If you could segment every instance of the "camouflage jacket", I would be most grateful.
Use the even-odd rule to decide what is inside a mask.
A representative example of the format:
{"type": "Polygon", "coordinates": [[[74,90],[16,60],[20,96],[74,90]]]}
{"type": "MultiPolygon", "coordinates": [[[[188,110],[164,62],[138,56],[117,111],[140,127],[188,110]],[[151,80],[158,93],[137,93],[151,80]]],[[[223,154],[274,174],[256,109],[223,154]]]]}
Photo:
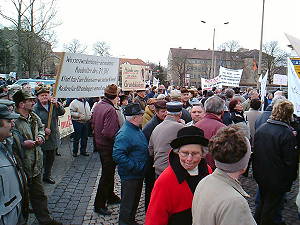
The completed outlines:
{"type": "Polygon", "coordinates": [[[41,121],[37,114],[30,112],[28,119],[21,115],[15,122],[15,131],[13,132],[14,142],[13,149],[19,156],[23,162],[24,169],[26,174],[27,174],[28,178],[34,177],[40,174],[42,170],[43,164],[43,154],[40,146],[37,146],[31,149],[27,149],[23,148],[23,142],[26,140],[36,140],[37,137],[41,137],[44,141],[45,138],[44,126],[41,121]]]}

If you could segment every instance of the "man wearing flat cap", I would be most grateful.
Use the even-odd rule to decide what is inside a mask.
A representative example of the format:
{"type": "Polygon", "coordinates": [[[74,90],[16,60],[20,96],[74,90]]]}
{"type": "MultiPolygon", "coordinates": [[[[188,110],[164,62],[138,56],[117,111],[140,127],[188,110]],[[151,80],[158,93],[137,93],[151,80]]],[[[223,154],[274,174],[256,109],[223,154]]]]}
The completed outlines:
{"type": "Polygon", "coordinates": [[[119,225],[136,225],[135,217],[141,194],[145,172],[148,161],[148,147],[147,140],[140,128],[142,121],[142,117],[144,112],[138,103],[131,103],[125,107],[124,114],[126,117],[126,121],[117,134],[113,149],[113,158],[118,166],[118,172],[121,179],[121,201],[119,217],[119,225]]]}
{"type": "Polygon", "coordinates": [[[146,94],[145,89],[138,89],[140,90],[136,90],[136,92],[137,96],[135,97],[133,102],[135,102],[139,103],[143,111],[144,109],[145,111],[145,106],[146,108],[148,98],[146,94]]]}
{"type": "Polygon", "coordinates": [[[51,173],[56,153],[60,143],[60,138],[58,126],[58,116],[64,115],[65,111],[64,107],[54,98],[50,96],[50,89],[44,86],[38,86],[36,89],[37,102],[34,107],[33,111],[41,118],[42,123],[46,126],[48,125],[49,113],[50,109],[50,105],[53,104],[53,109],[51,121],[50,128],[45,127],[45,132],[47,136],[45,142],[41,147],[43,152],[44,160],[44,170],[43,181],[51,184],[55,184],[55,180],[51,177],[51,173]]]}
{"type": "Polygon", "coordinates": [[[149,143],[149,152],[150,156],[154,157],[154,165],[156,176],[160,175],[168,165],[168,156],[171,149],[170,142],[175,139],[179,130],[184,127],[184,122],[180,119],[182,114],[182,110],[183,104],[180,102],[167,102],[166,105],[167,111],[167,115],[164,121],[155,127],[151,135],[149,143]]]}
{"type": "Polygon", "coordinates": [[[19,156],[22,159],[24,168],[28,179],[29,196],[33,211],[39,223],[39,224],[52,225],[59,225],[61,223],[54,220],[50,217],[47,202],[47,197],[45,194],[42,182],[42,177],[41,173],[43,166],[43,154],[41,150],[41,146],[45,140],[45,135],[44,126],[41,120],[37,114],[32,111],[35,103],[35,97],[30,94],[32,93],[20,90],[13,95],[13,99],[16,105],[16,112],[20,114],[20,117],[15,122],[15,131],[20,135],[14,135],[14,142],[13,149],[19,156]]]}
{"type": "Polygon", "coordinates": [[[114,193],[114,181],[115,169],[116,165],[112,157],[113,145],[115,140],[115,136],[120,127],[117,113],[114,104],[117,98],[118,94],[118,88],[115,84],[111,84],[106,87],[104,91],[104,97],[94,108],[92,116],[92,126],[94,135],[95,143],[95,148],[97,152],[99,152],[102,168],[101,178],[100,179],[94,204],[94,210],[98,213],[104,215],[110,215],[112,212],[107,209],[107,204],[115,204],[120,202],[120,198],[114,193]]]}
{"type": "Polygon", "coordinates": [[[26,201],[26,196],[25,192],[26,180],[25,175],[22,169],[22,166],[18,160],[15,156],[12,151],[12,130],[14,126],[14,119],[18,119],[19,115],[8,110],[7,106],[0,104],[0,172],[2,179],[5,183],[0,183],[0,195],[1,215],[1,221],[6,221],[3,224],[13,225],[18,224],[24,224],[25,222],[23,217],[25,213],[22,209],[26,201]]]}

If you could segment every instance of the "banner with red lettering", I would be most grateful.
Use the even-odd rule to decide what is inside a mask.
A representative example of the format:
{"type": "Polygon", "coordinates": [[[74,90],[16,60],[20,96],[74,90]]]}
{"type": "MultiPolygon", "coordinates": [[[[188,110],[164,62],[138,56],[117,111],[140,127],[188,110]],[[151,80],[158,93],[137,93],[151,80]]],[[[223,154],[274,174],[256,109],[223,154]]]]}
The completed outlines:
{"type": "Polygon", "coordinates": [[[71,108],[67,107],[65,109],[65,114],[63,116],[59,116],[58,118],[58,122],[60,137],[61,139],[73,133],[74,131],[74,130],[71,118],[70,109],[71,108]]]}

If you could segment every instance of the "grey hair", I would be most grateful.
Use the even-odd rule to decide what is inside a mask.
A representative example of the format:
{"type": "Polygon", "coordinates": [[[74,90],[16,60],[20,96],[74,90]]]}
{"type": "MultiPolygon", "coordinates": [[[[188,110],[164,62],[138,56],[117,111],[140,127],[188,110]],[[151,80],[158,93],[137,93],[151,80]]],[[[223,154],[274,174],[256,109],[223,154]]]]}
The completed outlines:
{"type": "Polygon", "coordinates": [[[280,101],[288,100],[283,96],[278,95],[272,99],[271,105],[272,107],[278,102],[282,102],[280,101]]]}
{"type": "Polygon", "coordinates": [[[212,113],[218,115],[222,114],[224,110],[225,101],[219,97],[217,96],[212,96],[206,100],[204,104],[204,108],[206,113],[212,113]]]}
{"type": "Polygon", "coordinates": [[[134,119],[137,115],[132,115],[134,116],[126,116],[126,120],[130,121],[134,119]]]}

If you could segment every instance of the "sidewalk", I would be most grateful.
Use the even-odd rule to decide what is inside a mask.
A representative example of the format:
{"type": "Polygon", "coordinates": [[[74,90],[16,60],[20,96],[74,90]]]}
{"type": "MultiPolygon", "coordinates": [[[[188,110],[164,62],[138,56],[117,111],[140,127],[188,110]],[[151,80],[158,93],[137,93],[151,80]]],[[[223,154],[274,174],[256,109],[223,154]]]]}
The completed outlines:
{"type": "MultiPolygon", "coordinates": [[[[62,156],[57,158],[54,167],[53,175],[58,184],[54,185],[45,184],[45,189],[49,197],[48,205],[53,217],[57,220],[63,222],[64,225],[70,224],[74,225],[85,224],[83,225],[92,224],[112,225],[117,224],[118,220],[119,205],[111,205],[107,207],[114,213],[110,216],[102,216],[93,212],[93,204],[101,173],[101,165],[98,153],[93,153],[92,140],[89,140],[88,145],[88,151],[91,153],[89,157],[79,156],[77,158],[73,158],[71,152],[71,143],[68,138],[62,142],[61,150],[62,156]]],[[[297,217],[297,208],[295,203],[295,199],[298,192],[298,182],[297,180],[291,192],[287,196],[287,201],[283,215],[288,225],[300,225],[300,221],[297,217]]],[[[256,185],[250,173],[250,178],[241,178],[242,187],[252,196],[248,199],[252,212],[254,209],[254,201],[256,189],[256,185]]],[[[140,204],[138,208],[136,219],[141,225],[144,221],[145,216],[144,207],[144,193],[142,193],[140,204]]],[[[115,193],[120,197],[120,182],[119,177],[116,172],[115,181],[115,193]]],[[[34,215],[31,213],[31,219],[29,224],[38,224],[34,219],[34,215]]]]}

